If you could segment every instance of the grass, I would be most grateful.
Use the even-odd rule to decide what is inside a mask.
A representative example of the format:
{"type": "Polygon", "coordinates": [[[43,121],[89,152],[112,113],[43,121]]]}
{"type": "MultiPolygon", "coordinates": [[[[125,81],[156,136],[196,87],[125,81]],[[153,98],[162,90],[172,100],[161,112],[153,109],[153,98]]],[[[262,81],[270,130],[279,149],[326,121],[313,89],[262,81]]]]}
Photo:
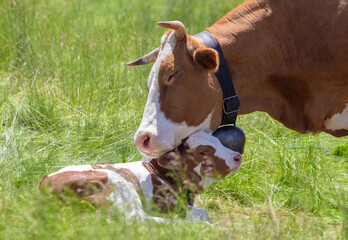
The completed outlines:
{"type": "Polygon", "coordinates": [[[212,24],[241,1],[214,0],[203,3],[199,1],[169,0],[141,1],[131,0],[103,1],[81,0],[32,0],[4,1],[0,2],[0,170],[0,239],[211,239],[343,239],[347,238],[348,214],[347,198],[348,176],[348,151],[347,138],[335,138],[326,134],[313,135],[300,135],[285,128],[262,112],[239,117],[238,124],[246,131],[247,141],[242,168],[237,174],[232,175],[210,187],[207,192],[198,198],[198,205],[206,209],[213,219],[214,226],[176,223],[167,225],[150,223],[130,225],[125,224],[116,210],[108,208],[94,208],[87,202],[72,198],[63,203],[54,196],[41,194],[38,190],[38,184],[42,176],[72,164],[112,163],[134,161],[142,158],[133,145],[133,136],[140,122],[147,96],[146,81],[151,66],[128,68],[124,64],[157,47],[164,29],[156,27],[156,21],[180,19],[190,34],[197,33],[212,24]]]}

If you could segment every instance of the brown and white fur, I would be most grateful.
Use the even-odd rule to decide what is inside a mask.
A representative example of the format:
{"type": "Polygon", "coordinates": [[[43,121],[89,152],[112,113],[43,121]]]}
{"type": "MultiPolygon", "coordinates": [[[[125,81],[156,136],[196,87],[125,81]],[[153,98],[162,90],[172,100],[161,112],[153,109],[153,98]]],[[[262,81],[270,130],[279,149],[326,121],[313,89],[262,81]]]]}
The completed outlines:
{"type": "Polygon", "coordinates": [[[197,220],[210,221],[209,215],[203,210],[193,206],[195,195],[200,193],[216,179],[220,179],[232,172],[236,172],[241,164],[241,155],[223,146],[217,138],[201,130],[192,134],[178,147],[156,159],[147,158],[136,162],[100,165],[78,165],[68,166],[43,178],[40,184],[40,189],[46,189],[51,192],[65,193],[68,188],[79,196],[88,198],[95,204],[111,202],[118,209],[124,212],[128,221],[149,219],[159,222],[172,221],[168,219],[150,216],[144,212],[142,198],[149,211],[154,204],[161,212],[168,212],[176,206],[178,199],[180,187],[190,193],[186,203],[190,210],[187,215],[189,220],[195,221],[197,220]]]}
{"type": "MultiPolygon", "coordinates": [[[[240,110],[237,114],[247,114],[257,111],[265,112],[288,128],[304,134],[309,132],[313,133],[326,132],[335,136],[348,136],[348,0],[247,0],[231,11],[210,27],[206,29],[219,43],[231,74],[236,92],[240,100],[240,110]]],[[[215,50],[207,47],[198,39],[187,34],[184,25],[178,21],[157,23],[161,26],[175,30],[164,33],[160,47],[146,56],[131,62],[127,65],[139,65],[154,62],[148,80],[149,93],[142,120],[135,137],[135,143],[138,149],[144,156],[157,157],[174,146],[178,146],[184,138],[200,128],[209,133],[213,131],[221,124],[223,95],[215,73],[219,65],[218,54],[215,50]]]]}

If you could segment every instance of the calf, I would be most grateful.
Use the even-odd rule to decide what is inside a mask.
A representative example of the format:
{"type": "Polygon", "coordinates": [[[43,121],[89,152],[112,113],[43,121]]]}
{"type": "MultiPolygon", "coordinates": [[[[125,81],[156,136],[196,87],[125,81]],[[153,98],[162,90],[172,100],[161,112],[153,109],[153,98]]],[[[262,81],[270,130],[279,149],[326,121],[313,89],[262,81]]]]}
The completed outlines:
{"type": "Polygon", "coordinates": [[[162,212],[169,212],[178,204],[179,196],[185,193],[185,203],[189,208],[188,214],[191,220],[211,221],[209,215],[203,210],[193,206],[195,195],[200,193],[216,179],[220,179],[232,172],[236,172],[241,164],[241,155],[225,147],[216,137],[199,130],[191,135],[176,148],[155,159],[147,158],[137,162],[100,165],[90,165],[68,166],[48,176],[44,176],[40,184],[40,189],[46,189],[53,192],[65,193],[68,188],[80,197],[87,197],[95,204],[111,202],[120,210],[124,211],[127,220],[137,219],[141,220],[150,219],[159,222],[171,221],[172,220],[156,217],[152,217],[145,213],[142,203],[143,201],[148,211],[154,206],[162,212]]]}

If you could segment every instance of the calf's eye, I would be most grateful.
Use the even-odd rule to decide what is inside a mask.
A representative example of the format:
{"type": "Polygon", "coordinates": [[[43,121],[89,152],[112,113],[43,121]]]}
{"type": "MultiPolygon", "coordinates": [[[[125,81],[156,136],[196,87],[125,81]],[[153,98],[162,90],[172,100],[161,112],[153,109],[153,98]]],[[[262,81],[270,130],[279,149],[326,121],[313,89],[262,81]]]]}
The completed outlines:
{"type": "Polygon", "coordinates": [[[210,152],[211,151],[205,150],[199,153],[204,156],[210,156],[210,157],[214,155],[210,152]]]}
{"type": "Polygon", "coordinates": [[[196,150],[200,155],[205,156],[213,157],[215,153],[215,149],[212,146],[208,145],[201,145],[197,147],[196,150]]]}

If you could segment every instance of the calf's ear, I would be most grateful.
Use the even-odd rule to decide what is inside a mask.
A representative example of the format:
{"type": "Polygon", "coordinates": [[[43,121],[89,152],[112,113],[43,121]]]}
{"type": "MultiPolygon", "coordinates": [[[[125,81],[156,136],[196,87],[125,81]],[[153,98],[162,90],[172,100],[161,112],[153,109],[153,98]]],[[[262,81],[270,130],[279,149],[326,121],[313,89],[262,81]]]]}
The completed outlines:
{"type": "Polygon", "coordinates": [[[215,50],[211,48],[201,47],[196,50],[193,55],[193,58],[195,62],[209,71],[214,71],[215,73],[218,69],[219,63],[218,52],[215,50]]]}
{"type": "Polygon", "coordinates": [[[180,162],[179,155],[175,150],[169,151],[171,152],[166,153],[159,157],[157,161],[160,166],[166,169],[169,169],[174,170],[179,168],[180,166],[180,162]]]}

